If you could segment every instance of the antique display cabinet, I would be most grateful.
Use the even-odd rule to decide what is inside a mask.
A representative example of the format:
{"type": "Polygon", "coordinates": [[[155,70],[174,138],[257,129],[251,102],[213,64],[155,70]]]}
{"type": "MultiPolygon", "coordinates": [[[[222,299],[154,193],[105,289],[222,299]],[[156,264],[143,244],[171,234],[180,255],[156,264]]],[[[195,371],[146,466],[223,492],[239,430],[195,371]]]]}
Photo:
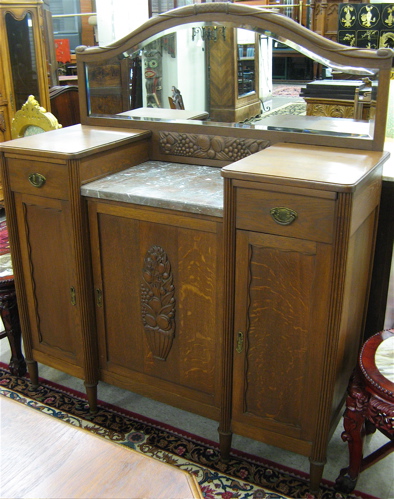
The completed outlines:
{"type": "Polygon", "coordinates": [[[19,110],[26,101],[29,95],[33,95],[46,110],[50,112],[49,87],[57,84],[57,66],[53,39],[52,20],[48,2],[43,0],[0,0],[0,66],[1,70],[0,85],[0,140],[9,140],[11,136],[11,122],[15,112],[19,110]]]}
{"type": "Polygon", "coordinates": [[[236,28],[226,28],[220,25],[217,29],[216,41],[208,40],[210,72],[209,82],[210,94],[210,118],[215,121],[240,122],[258,115],[261,109],[259,90],[259,73],[258,69],[260,53],[259,36],[252,34],[246,42],[242,37],[243,31],[236,28]],[[235,85],[228,85],[228,81],[235,82],[235,85]]]}
{"type": "MultiPolygon", "coordinates": [[[[33,384],[37,384],[37,360],[84,379],[91,407],[95,409],[97,383],[101,380],[217,420],[223,460],[229,456],[232,432],[303,454],[311,460],[311,490],[316,492],[322,476],[328,440],[339,419],[347,385],[360,346],[370,282],[380,196],[382,166],[388,156],[383,150],[392,50],[374,52],[348,48],[325,39],[277,13],[227,2],[190,5],[155,17],[123,39],[106,48],[77,48],[79,87],[82,124],[1,144],[1,167],[26,356],[33,384]],[[115,58],[132,59],[159,37],[192,35],[192,28],[199,26],[253,29],[254,34],[271,37],[355,78],[367,76],[379,83],[372,117],[362,120],[309,116],[261,116],[251,124],[215,120],[210,117],[208,68],[200,73],[191,72],[199,98],[184,110],[122,107],[113,115],[94,113],[91,74],[115,58]]],[[[236,72],[228,84],[238,85],[236,72]]]]}

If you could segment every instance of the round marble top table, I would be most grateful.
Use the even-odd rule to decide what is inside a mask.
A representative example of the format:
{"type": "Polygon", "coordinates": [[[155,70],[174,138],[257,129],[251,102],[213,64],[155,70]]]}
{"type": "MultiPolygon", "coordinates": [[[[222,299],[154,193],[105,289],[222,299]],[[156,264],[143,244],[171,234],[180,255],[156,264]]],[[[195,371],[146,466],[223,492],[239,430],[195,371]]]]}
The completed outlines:
{"type": "Polygon", "coordinates": [[[349,383],[344,420],[344,431],[341,438],[348,442],[349,452],[349,466],[341,471],[336,481],[336,489],[342,492],[349,493],[355,488],[359,474],[394,451],[394,329],[389,329],[376,334],[366,341],[361,351],[358,365],[349,383]],[[363,459],[363,438],[365,434],[372,433],[377,429],[389,439],[386,444],[368,456],[363,459]]]}

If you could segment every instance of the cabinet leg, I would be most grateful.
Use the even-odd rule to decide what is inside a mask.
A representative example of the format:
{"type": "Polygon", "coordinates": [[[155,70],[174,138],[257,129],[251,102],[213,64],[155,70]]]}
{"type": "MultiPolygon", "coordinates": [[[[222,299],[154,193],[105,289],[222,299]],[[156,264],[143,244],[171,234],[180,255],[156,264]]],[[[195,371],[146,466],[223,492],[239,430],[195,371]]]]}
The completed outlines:
{"type": "Polygon", "coordinates": [[[219,437],[220,453],[222,461],[226,462],[229,460],[230,456],[231,445],[232,439],[232,432],[224,432],[220,430],[220,427],[218,431],[219,433],[219,437]]]}
{"type": "Polygon", "coordinates": [[[316,495],[318,494],[323,474],[324,467],[325,463],[323,462],[317,462],[311,461],[310,464],[310,493],[316,495]]]}
{"type": "Polygon", "coordinates": [[[31,386],[33,389],[37,389],[39,385],[38,372],[38,365],[36,361],[32,360],[26,360],[28,370],[30,377],[30,382],[31,386]]]}
{"type": "Polygon", "coordinates": [[[85,383],[85,387],[89,405],[90,410],[91,414],[97,412],[97,384],[91,385],[89,385],[85,383]]]}

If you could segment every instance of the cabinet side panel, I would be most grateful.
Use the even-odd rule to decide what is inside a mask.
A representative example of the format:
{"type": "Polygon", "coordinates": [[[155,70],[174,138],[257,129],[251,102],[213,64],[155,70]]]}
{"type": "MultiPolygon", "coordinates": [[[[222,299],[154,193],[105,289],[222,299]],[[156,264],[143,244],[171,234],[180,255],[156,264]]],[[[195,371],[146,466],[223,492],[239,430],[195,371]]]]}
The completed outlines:
{"type": "Polygon", "coordinates": [[[336,363],[335,388],[333,400],[333,417],[337,416],[343,402],[351,373],[356,365],[363,333],[367,309],[373,254],[377,213],[376,208],[351,237],[349,241],[348,258],[348,268],[345,281],[343,315],[342,315],[336,363]]]}
{"type": "Polygon", "coordinates": [[[20,236],[22,243],[24,273],[27,277],[26,290],[30,304],[29,311],[33,334],[33,348],[49,354],[56,352],[56,356],[68,361],[81,365],[81,360],[76,361],[81,352],[81,348],[78,336],[78,326],[76,306],[72,304],[72,288],[76,286],[73,273],[72,258],[72,247],[67,222],[70,216],[69,203],[64,201],[44,199],[38,197],[16,194],[17,213],[20,236]]]}

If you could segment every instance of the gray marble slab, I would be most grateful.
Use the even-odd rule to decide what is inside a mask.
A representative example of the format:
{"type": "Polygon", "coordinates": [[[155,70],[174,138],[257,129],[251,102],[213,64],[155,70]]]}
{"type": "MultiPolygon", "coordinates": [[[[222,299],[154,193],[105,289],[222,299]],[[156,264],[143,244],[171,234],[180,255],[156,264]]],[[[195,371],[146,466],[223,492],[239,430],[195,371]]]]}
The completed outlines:
{"type": "Polygon", "coordinates": [[[149,206],[220,217],[223,217],[223,180],[220,173],[220,168],[156,161],[149,161],[89,183],[82,186],[81,193],[84,197],[89,197],[149,206]]]}

